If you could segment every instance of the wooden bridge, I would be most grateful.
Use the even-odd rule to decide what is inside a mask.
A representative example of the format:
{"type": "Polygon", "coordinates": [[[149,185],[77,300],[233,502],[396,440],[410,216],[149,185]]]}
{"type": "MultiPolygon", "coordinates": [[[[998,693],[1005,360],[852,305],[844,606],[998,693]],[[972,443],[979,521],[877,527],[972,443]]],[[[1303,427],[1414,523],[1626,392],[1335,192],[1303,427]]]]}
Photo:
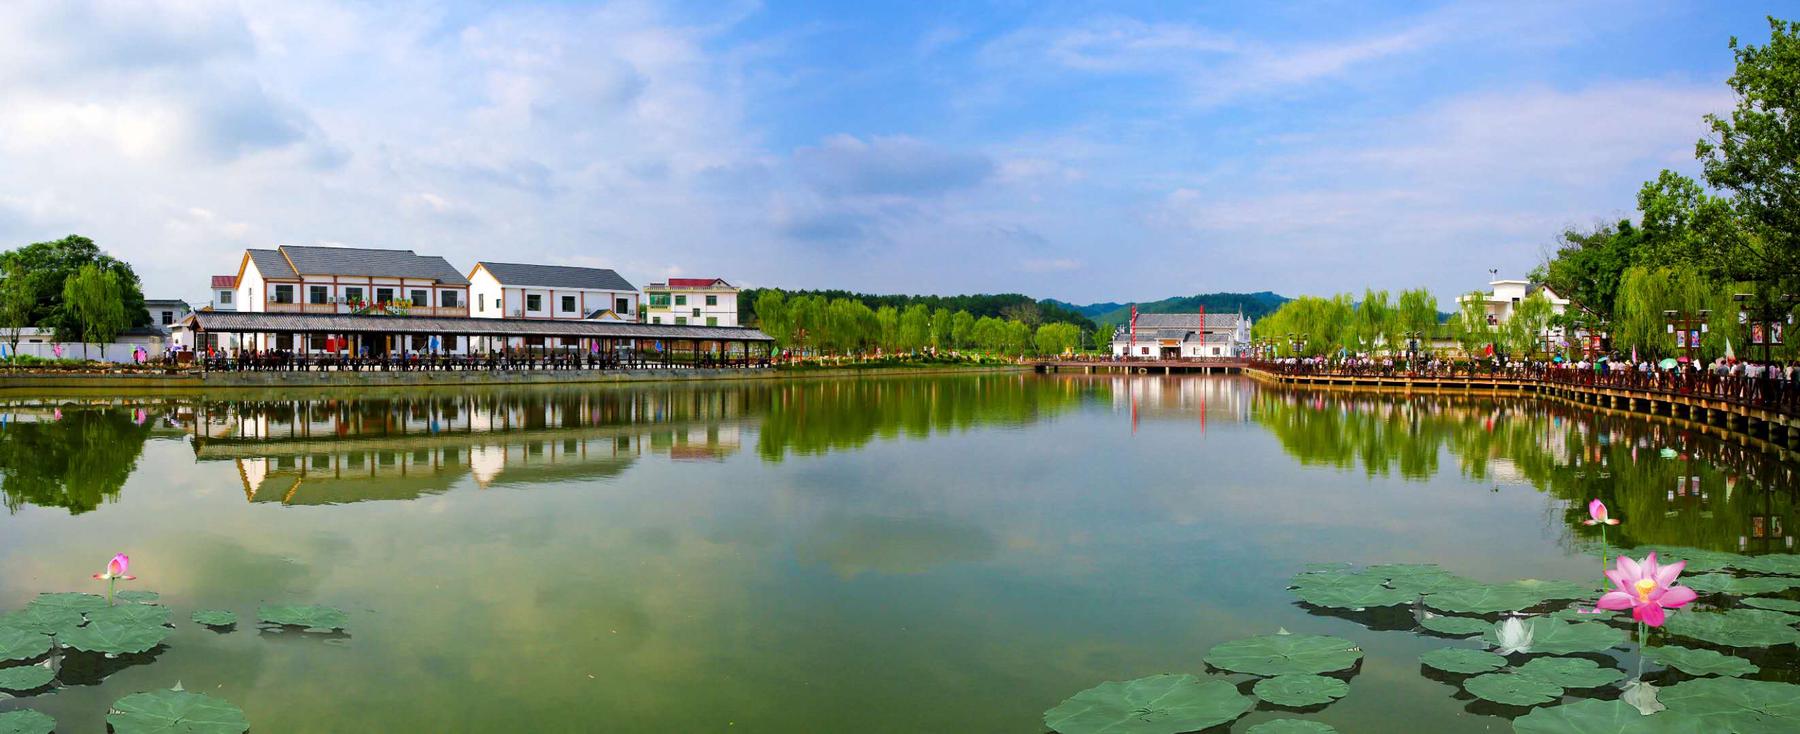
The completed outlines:
{"type": "Polygon", "coordinates": [[[1035,372],[1046,373],[1070,372],[1088,374],[1133,374],[1154,375],[1191,374],[1238,374],[1250,365],[1248,360],[1224,358],[1203,358],[1199,359],[1140,359],[1118,360],[1090,359],[1053,359],[1033,362],[1035,372]]]}

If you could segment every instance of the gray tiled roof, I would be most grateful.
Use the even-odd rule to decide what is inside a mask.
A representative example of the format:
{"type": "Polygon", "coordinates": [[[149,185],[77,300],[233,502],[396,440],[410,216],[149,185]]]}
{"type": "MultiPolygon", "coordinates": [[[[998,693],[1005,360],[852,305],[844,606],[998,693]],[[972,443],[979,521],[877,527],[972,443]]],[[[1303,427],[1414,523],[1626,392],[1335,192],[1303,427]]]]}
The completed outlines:
{"type": "MultiPolygon", "coordinates": [[[[1147,328],[1175,328],[1194,329],[1198,321],[1198,313],[1139,313],[1137,328],[1141,332],[1147,328]]],[[[1230,329],[1238,327],[1239,315],[1235,313],[1206,313],[1206,328],[1211,329],[1230,329]]]]}
{"type": "Polygon", "coordinates": [[[757,329],[736,327],[672,325],[595,321],[404,316],[367,316],[343,314],[295,314],[250,312],[196,311],[182,322],[185,328],[196,326],[204,331],[249,333],[268,332],[449,334],[453,335],[581,337],[643,339],[772,342],[772,338],[757,329]]]}
{"type": "Polygon", "coordinates": [[[504,285],[606,290],[621,291],[636,291],[637,289],[612,269],[568,266],[503,263],[482,261],[477,264],[485,269],[504,285]]]}
{"type": "Polygon", "coordinates": [[[282,245],[279,249],[293,265],[292,270],[302,274],[371,276],[376,277],[430,278],[447,285],[468,285],[466,277],[441,257],[419,255],[409,250],[393,250],[360,248],[282,245]]]}
{"type": "Polygon", "coordinates": [[[294,270],[278,250],[247,249],[246,252],[263,278],[293,278],[297,277],[294,270]]]}

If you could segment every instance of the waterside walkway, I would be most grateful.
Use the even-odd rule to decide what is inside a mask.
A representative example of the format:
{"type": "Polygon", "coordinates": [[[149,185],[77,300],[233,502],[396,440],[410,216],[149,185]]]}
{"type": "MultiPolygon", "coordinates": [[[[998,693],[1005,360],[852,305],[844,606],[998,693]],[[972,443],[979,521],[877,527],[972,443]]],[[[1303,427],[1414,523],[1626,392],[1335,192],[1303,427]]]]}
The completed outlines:
{"type": "Polygon", "coordinates": [[[1622,371],[1607,373],[1568,368],[1523,368],[1495,371],[1413,372],[1392,368],[1322,368],[1317,366],[1256,363],[1245,369],[1246,374],[1265,381],[1283,384],[1409,391],[1480,393],[1531,392],[1614,409],[1677,417],[1738,432],[1790,449],[1800,448],[1800,386],[1785,380],[1687,373],[1622,371]]]}

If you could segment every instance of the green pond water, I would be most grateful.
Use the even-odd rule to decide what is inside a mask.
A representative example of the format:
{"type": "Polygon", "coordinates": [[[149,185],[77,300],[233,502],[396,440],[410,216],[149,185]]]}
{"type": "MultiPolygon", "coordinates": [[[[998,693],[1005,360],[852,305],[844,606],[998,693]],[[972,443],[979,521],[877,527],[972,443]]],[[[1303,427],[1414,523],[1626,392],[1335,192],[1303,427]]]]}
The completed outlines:
{"type": "MultiPolygon", "coordinates": [[[[1611,531],[1614,543],[1679,545],[1748,554],[1793,553],[1794,468],[1756,449],[1666,421],[1525,398],[1403,397],[1272,388],[1238,377],[1099,377],[1002,374],[626,387],[0,398],[0,612],[22,608],[41,591],[105,591],[91,576],[117,551],[131,554],[136,589],[159,591],[176,628],[153,652],[116,658],[70,655],[52,689],[0,703],[54,715],[62,732],[104,731],[107,706],[128,693],[181,685],[240,705],[257,732],[1044,732],[1043,712],[1092,685],[1168,672],[1209,675],[1202,658],[1214,644],[1278,630],[1345,637],[1366,651],[1342,701],[1296,714],[1264,705],[1230,726],[1235,732],[1284,715],[1321,721],[1345,731],[1509,731],[1519,711],[1492,707],[1421,671],[1418,655],[1456,642],[1413,632],[1409,607],[1385,615],[1306,607],[1286,587],[1311,562],[1428,562],[1476,580],[1535,578],[1602,584],[1585,501],[1600,496],[1625,523],[1611,531]],[[350,614],[345,634],[265,633],[253,623],[258,604],[328,604],[350,614]],[[224,634],[188,622],[192,611],[230,609],[245,620],[224,634]]],[[[1756,657],[1762,679],[1794,681],[1792,646],[1756,657]]]]}

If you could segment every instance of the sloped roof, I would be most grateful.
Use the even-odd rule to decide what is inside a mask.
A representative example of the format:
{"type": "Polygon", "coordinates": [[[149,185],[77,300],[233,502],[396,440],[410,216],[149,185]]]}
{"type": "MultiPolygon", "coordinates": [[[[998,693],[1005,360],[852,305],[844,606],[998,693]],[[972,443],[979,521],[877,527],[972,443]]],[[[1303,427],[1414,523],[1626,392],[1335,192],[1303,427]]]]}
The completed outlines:
{"type": "Polygon", "coordinates": [[[236,279],[236,275],[215,275],[211,277],[211,288],[230,288],[235,287],[236,279]]]}
{"type": "MultiPolygon", "coordinates": [[[[1137,327],[1140,332],[1148,328],[1175,328],[1194,329],[1198,323],[1198,313],[1139,313],[1137,327]]],[[[1206,329],[1232,329],[1237,327],[1240,317],[1235,313],[1206,313],[1206,329]]]]}
{"type": "Polygon", "coordinates": [[[302,274],[335,275],[350,275],[376,277],[430,278],[447,285],[468,285],[468,279],[440,256],[421,256],[410,250],[393,250],[362,248],[282,245],[279,249],[292,264],[292,270],[302,274]]]}
{"type": "MultiPolygon", "coordinates": [[[[670,288],[704,288],[719,285],[725,287],[731,287],[730,283],[721,278],[670,278],[666,284],[670,288]]],[[[660,283],[654,285],[665,285],[660,283]]]]}
{"type": "Polygon", "coordinates": [[[771,342],[772,338],[757,329],[738,327],[651,324],[628,322],[409,316],[390,316],[210,311],[197,311],[182,321],[183,328],[198,328],[208,332],[357,333],[387,333],[516,336],[590,337],[605,338],[771,342]]]}
{"type": "Polygon", "coordinates": [[[247,249],[246,253],[261,275],[265,278],[294,278],[298,275],[278,250],[247,249]]]}
{"type": "Polygon", "coordinates": [[[477,264],[489,272],[496,280],[505,285],[625,291],[638,290],[612,269],[568,266],[524,264],[482,261],[477,264]]]}

